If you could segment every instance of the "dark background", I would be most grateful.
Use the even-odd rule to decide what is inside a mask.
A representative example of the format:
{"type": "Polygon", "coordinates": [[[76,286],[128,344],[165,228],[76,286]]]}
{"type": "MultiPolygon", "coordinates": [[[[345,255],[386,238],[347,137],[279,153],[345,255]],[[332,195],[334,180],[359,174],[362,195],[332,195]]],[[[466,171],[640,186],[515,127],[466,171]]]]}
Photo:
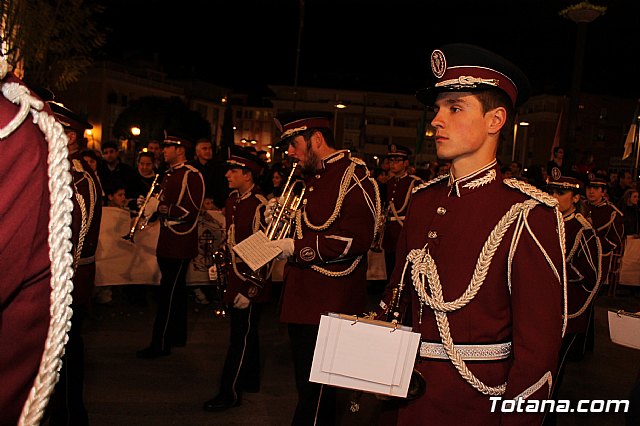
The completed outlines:
{"type": "MultiPolygon", "coordinates": [[[[299,85],[351,89],[412,93],[425,83],[429,69],[429,55],[433,49],[450,42],[465,42],[479,45],[504,55],[520,66],[529,76],[535,93],[568,94],[573,66],[577,24],[558,15],[559,11],[580,0],[489,0],[481,2],[462,1],[394,0],[306,0],[299,80],[299,85]]],[[[171,77],[197,77],[238,88],[250,88],[269,83],[293,86],[299,18],[299,0],[177,0],[169,1],[111,0],[101,20],[108,29],[108,40],[102,51],[103,55],[126,60],[143,59],[156,60],[171,77]]],[[[599,0],[592,3],[608,7],[607,12],[588,25],[582,91],[636,98],[640,95],[640,69],[637,58],[640,27],[640,2],[629,0],[599,0]]]]}

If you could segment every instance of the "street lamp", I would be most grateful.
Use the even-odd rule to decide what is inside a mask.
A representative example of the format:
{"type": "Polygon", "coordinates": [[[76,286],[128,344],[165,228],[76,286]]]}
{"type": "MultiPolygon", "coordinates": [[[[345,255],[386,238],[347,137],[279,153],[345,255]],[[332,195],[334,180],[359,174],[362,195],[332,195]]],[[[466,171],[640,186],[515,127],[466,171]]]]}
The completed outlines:
{"type": "Polygon", "coordinates": [[[337,101],[335,105],[334,106],[334,128],[333,130],[334,136],[337,140],[337,122],[338,110],[347,108],[347,105],[341,102],[342,101],[337,101]]]}
{"type": "Polygon", "coordinates": [[[530,123],[525,121],[521,121],[514,124],[514,131],[512,149],[512,155],[511,162],[515,161],[516,153],[516,145],[518,130],[520,127],[524,127],[525,131],[523,139],[524,144],[522,153],[521,158],[521,162],[524,166],[524,161],[525,153],[528,147],[526,143],[527,135],[527,129],[530,123]]]}
{"type": "Polygon", "coordinates": [[[569,136],[567,145],[575,143],[576,133],[576,122],[578,101],[578,97],[580,90],[586,40],[586,34],[587,24],[593,21],[603,14],[604,14],[607,8],[605,7],[592,4],[588,1],[584,1],[568,7],[558,13],[559,15],[571,20],[577,24],[577,29],[573,68],[570,93],[570,105],[568,117],[568,122],[569,136]]]}
{"type": "Polygon", "coordinates": [[[133,126],[130,130],[132,135],[136,137],[140,135],[141,133],[141,129],[139,127],[135,126],[133,126]]]}

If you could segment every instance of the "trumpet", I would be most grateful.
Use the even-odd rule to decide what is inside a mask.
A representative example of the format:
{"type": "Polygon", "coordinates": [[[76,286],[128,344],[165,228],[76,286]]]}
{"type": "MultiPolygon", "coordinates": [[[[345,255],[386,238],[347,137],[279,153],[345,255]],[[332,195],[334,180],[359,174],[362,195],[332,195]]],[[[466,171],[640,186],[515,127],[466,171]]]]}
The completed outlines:
{"type": "Polygon", "coordinates": [[[226,315],[224,300],[224,295],[227,285],[227,267],[230,261],[230,257],[226,247],[226,245],[214,252],[212,256],[216,271],[216,280],[215,287],[216,291],[215,296],[215,303],[214,312],[216,317],[225,317],[226,315]]]}
{"type": "MultiPolygon", "coordinates": [[[[305,182],[298,180],[292,181],[298,163],[294,163],[291,171],[283,188],[283,193],[274,207],[272,218],[265,231],[265,234],[269,240],[277,240],[289,237],[294,227],[296,212],[300,207],[306,188],[305,182]]],[[[258,291],[262,290],[271,271],[271,264],[268,264],[263,267],[255,271],[244,271],[240,272],[243,277],[257,287],[258,291]]]]}
{"type": "Polygon", "coordinates": [[[272,216],[272,220],[267,227],[265,233],[269,240],[276,240],[289,237],[295,220],[295,215],[301,204],[306,188],[306,186],[303,181],[297,180],[291,182],[297,167],[298,163],[294,163],[291,171],[284,186],[281,198],[283,203],[278,202],[274,207],[274,211],[272,216]],[[296,190],[299,194],[295,194],[296,190]]]}
{"type": "MultiPolygon", "coordinates": [[[[125,240],[131,241],[133,243],[135,242],[134,239],[136,232],[144,230],[148,224],[150,217],[144,217],[144,211],[149,201],[154,195],[155,190],[159,185],[158,181],[159,177],[159,174],[156,174],[149,190],[142,205],[140,206],[138,214],[134,220],[132,224],[128,234],[122,237],[125,240]]],[[[159,194],[155,195],[159,197],[159,194]]]]}

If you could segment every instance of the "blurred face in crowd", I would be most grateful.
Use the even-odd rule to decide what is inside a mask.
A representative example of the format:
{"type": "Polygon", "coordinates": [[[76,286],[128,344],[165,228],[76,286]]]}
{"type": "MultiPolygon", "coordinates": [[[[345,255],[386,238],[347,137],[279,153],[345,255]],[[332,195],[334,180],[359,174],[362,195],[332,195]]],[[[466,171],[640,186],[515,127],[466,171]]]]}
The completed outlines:
{"type": "Polygon", "coordinates": [[[114,164],[118,159],[118,151],[110,147],[103,149],[102,154],[103,152],[103,159],[109,164],[114,164]]]}
{"type": "Polygon", "coordinates": [[[147,156],[141,156],[138,161],[138,171],[141,176],[146,177],[150,177],[154,175],[154,171],[153,169],[154,165],[151,158],[147,156]]]}
{"type": "Polygon", "coordinates": [[[110,206],[124,208],[126,203],[125,190],[124,188],[120,188],[122,189],[118,189],[115,193],[108,195],[110,206]]]}
{"type": "Polygon", "coordinates": [[[397,156],[388,156],[389,166],[389,171],[392,175],[397,176],[404,174],[408,168],[409,162],[405,157],[397,156]]]}
{"type": "Polygon", "coordinates": [[[206,197],[205,196],[203,203],[203,209],[206,210],[216,210],[215,205],[212,198],[206,197]]]}
{"type": "Polygon", "coordinates": [[[97,170],[97,161],[91,157],[89,156],[83,156],[83,158],[94,172],[98,171],[97,170]]]}
{"type": "Polygon", "coordinates": [[[631,187],[633,182],[632,175],[630,172],[624,172],[620,178],[620,185],[625,188],[627,187],[631,187]]]}
{"type": "Polygon", "coordinates": [[[579,198],[579,195],[574,195],[572,191],[565,189],[555,189],[555,187],[552,191],[552,195],[558,202],[558,208],[562,214],[566,214],[570,212],[574,209],[574,204],[578,202],[579,198]]]}
{"type": "Polygon", "coordinates": [[[281,172],[275,172],[273,173],[272,182],[272,183],[275,189],[276,188],[280,187],[283,183],[283,176],[279,173],[281,172]]]}
{"type": "Polygon", "coordinates": [[[229,168],[225,174],[230,189],[237,189],[240,193],[244,192],[249,189],[252,184],[252,176],[250,171],[239,168],[229,168]]]}
{"type": "Polygon", "coordinates": [[[155,157],[158,159],[161,153],[161,148],[159,143],[155,141],[150,141],[147,146],[147,150],[150,152],[154,153],[155,157]]]}
{"type": "Polygon", "coordinates": [[[586,197],[590,204],[597,204],[601,202],[604,197],[604,191],[602,187],[597,187],[587,186],[586,191],[586,197]]]}
{"type": "Polygon", "coordinates": [[[627,204],[628,205],[632,206],[636,206],[638,205],[639,195],[637,191],[633,191],[629,197],[627,204]]]}
{"type": "Polygon", "coordinates": [[[212,159],[213,155],[212,144],[209,142],[201,142],[196,146],[195,150],[197,159],[203,164],[207,162],[212,159]]]}
{"type": "Polygon", "coordinates": [[[560,160],[562,160],[564,156],[564,151],[563,149],[559,149],[554,153],[554,157],[560,160]]]}

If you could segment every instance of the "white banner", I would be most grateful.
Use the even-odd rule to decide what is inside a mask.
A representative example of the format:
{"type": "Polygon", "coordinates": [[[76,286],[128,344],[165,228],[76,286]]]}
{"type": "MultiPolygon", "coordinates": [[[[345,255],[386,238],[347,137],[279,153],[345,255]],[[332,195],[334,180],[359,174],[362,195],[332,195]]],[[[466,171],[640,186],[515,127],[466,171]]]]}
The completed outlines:
{"type": "MultiPolygon", "coordinates": [[[[96,286],[136,284],[158,285],[160,280],[160,272],[156,258],[156,249],[160,228],[159,222],[152,222],[142,231],[135,232],[135,244],[121,238],[128,234],[131,224],[130,216],[128,211],[115,207],[103,207],[98,247],[96,253],[96,286]]],[[[209,284],[207,270],[211,264],[212,254],[224,239],[225,235],[224,217],[220,211],[208,211],[200,217],[198,232],[199,236],[198,240],[199,254],[190,264],[187,276],[187,284],[209,284]]]]}
{"type": "Polygon", "coordinates": [[[619,284],[623,285],[640,286],[640,239],[631,236],[627,236],[626,239],[620,272],[619,284]]]}

